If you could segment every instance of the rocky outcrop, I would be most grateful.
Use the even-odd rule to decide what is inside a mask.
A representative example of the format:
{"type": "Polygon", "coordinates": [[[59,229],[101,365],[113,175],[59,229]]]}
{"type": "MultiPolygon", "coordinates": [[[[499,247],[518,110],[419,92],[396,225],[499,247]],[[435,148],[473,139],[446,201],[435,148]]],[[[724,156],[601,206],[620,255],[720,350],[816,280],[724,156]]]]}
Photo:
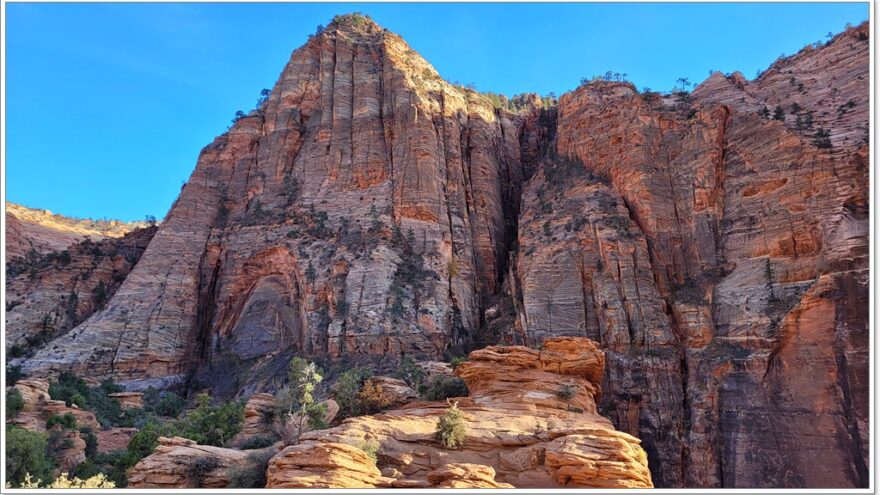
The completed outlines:
{"type": "Polygon", "coordinates": [[[6,262],[15,257],[26,257],[28,253],[43,254],[55,251],[62,251],[86,238],[95,242],[108,238],[120,238],[136,229],[148,227],[147,222],[123,222],[116,220],[96,220],[68,218],[46,210],[34,209],[12,203],[6,202],[6,262]]]}
{"type": "Polygon", "coordinates": [[[418,393],[411,388],[402,380],[386,376],[375,376],[365,380],[365,386],[367,382],[373,387],[377,387],[381,390],[382,396],[387,399],[387,406],[391,407],[400,406],[418,399],[418,393]]]}
{"type": "Polygon", "coordinates": [[[442,465],[439,469],[432,471],[427,474],[427,480],[430,484],[432,488],[514,488],[513,486],[505,483],[499,483],[495,481],[495,471],[492,467],[483,465],[462,463],[442,465]]]}
{"type": "Polygon", "coordinates": [[[537,343],[543,335],[588,335],[605,348],[608,364],[601,409],[621,428],[644,441],[658,485],[756,487],[865,486],[867,316],[861,303],[867,296],[867,148],[854,137],[867,109],[867,25],[844,32],[822,48],[811,48],[779,62],[753,82],[717,74],[689,95],[638,94],[629,83],[592,83],[559,99],[556,154],[525,187],[517,266],[523,302],[520,318],[525,338],[537,343]],[[783,106],[784,121],[758,114],[760,108],[783,106]],[[827,469],[810,468],[799,453],[813,452],[827,469]],[[830,130],[831,142],[823,142],[818,129],[830,130]],[[828,109],[843,104],[836,117],[828,109]],[[817,436],[799,435],[807,427],[817,436]],[[812,114],[813,128],[803,123],[812,114]],[[849,107],[847,98],[860,101],[849,107]]]}
{"type": "Polygon", "coordinates": [[[109,397],[118,400],[122,409],[144,408],[144,404],[143,393],[137,392],[121,392],[109,394],[109,397]]]}
{"type": "Polygon", "coordinates": [[[343,443],[306,441],[286,448],[270,460],[267,475],[267,488],[370,488],[380,486],[388,486],[390,480],[385,479],[365,452],[359,448],[343,443]]]}
{"type": "Polygon", "coordinates": [[[239,436],[243,438],[257,436],[272,435],[272,426],[275,404],[274,396],[267,393],[259,393],[250,397],[246,403],[244,409],[244,422],[239,436]]]}
{"type": "Polygon", "coordinates": [[[452,462],[493,467],[499,483],[527,486],[582,485],[596,468],[621,484],[644,485],[638,453],[646,454],[658,487],[865,487],[868,482],[868,147],[869,30],[867,23],[777,62],[754,80],[716,73],[689,94],[640,93],[628,82],[595,81],[563,96],[556,106],[534,99],[517,114],[498,108],[484,95],[448,84],[398,37],[358,15],[341,17],[294,52],[267,100],[203,150],[192,176],[141,258],[99,313],[82,305],[83,286],[73,318],[63,319],[62,304],[80,270],[36,274],[38,289],[19,274],[7,287],[8,293],[29,294],[27,303],[7,311],[8,342],[24,344],[50,322],[49,343],[27,346],[36,354],[18,364],[38,375],[68,368],[121,381],[131,390],[191,381],[210,384],[215,395],[246,396],[275,390],[291,355],[392,367],[402,356],[433,360],[428,375],[452,372],[435,360],[468,348],[503,342],[529,346],[491,350],[455,373],[470,376],[473,397],[459,404],[476,431],[502,430],[503,443],[478,433],[467,440],[484,450],[438,453],[430,434],[443,405],[411,403],[379,416],[349,419],[330,433],[329,442],[355,445],[381,438],[380,464],[401,476],[383,476],[391,486],[431,486],[426,474],[452,462]],[[550,343],[563,336],[593,339],[605,357],[572,374],[552,367],[550,343]],[[543,433],[525,434],[518,415],[527,412],[543,433]],[[552,390],[564,386],[578,392],[565,401],[552,390]],[[641,473],[633,478],[616,478],[620,466],[641,473]]]}
{"type": "Polygon", "coordinates": [[[151,455],[144,458],[128,471],[128,488],[225,488],[229,483],[229,473],[231,469],[243,467],[249,462],[248,455],[256,451],[243,451],[218,447],[199,445],[190,440],[178,437],[169,438],[159,437],[159,444],[151,455]]]}
{"type": "Polygon", "coordinates": [[[107,429],[99,429],[94,432],[97,438],[98,445],[97,448],[98,452],[105,453],[120,450],[125,450],[133,436],[137,433],[138,429],[131,427],[115,427],[107,429]]]}
{"type": "Polygon", "coordinates": [[[603,372],[604,356],[592,342],[583,338],[547,339],[543,352],[519,346],[487,348],[474,352],[455,371],[467,383],[471,397],[456,399],[465,419],[466,435],[461,450],[444,449],[434,435],[439,416],[450,406],[444,402],[417,402],[378,415],[349,418],[336,428],[306,433],[301,444],[287,448],[269,463],[269,487],[339,486],[412,487],[492,486],[539,487],[652,487],[646,456],[635,437],[614,430],[610,422],[595,413],[595,398],[603,372]],[[366,455],[365,449],[377,451],[378,466],[366,455]],[[570,395],[561,392],[564,385],[570,395]]]}
{"type": "Polygon", "coordinates": [[[32,379],[22,379],[17,381],[13,387],[18,391],[22,398],[23,403],[22,412],[32,412],[37,410],[44,402],[51,400],[49,393],[49,381],[45,379],[34,378],[32,379]]]}
{"type": "Polygon", "coordinates": [[[250,380],[225,372],[237,360],[257,360],[251,376],[274,365],[273,356],[295,354],[334,356],[394,356],[403,353],[439,358],[448,347],[464,347],[479,329],[482,297],[497,290],[506,268],[511,232],[506,218],[513,218],[522,177],[515,115],[496,110],[485,96],[449,85],[399,37],[367,21],[349,18],[336,22],[295,51],[266,102],[203,150],[196,169],[139,263],[104,310],[26,362],[26,371],[73,367],[115,377],[137,387],[180,379],[196,366],[218,388],[234,392],[250,380]]]}
{"type": "Polygon", "coordinates": [[[122,282],[137,262],[150,241],[156,229],[152,227],[133,231],[120,238],[108,238],[95,242],[90,239],[68,246],[62,251],[51,252],[36,258],[7,259],[6,302],[5,320],[7,353],[14,359],[50,345],[53,339],[65,333],[108,304],[122,282]]]}

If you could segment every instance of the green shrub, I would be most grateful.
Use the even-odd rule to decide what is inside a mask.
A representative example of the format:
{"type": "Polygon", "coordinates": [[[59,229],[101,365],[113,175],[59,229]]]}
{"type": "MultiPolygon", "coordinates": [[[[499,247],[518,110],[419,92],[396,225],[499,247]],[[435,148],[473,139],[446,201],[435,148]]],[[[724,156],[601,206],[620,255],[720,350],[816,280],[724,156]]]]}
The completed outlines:
{"type": "Polygon", "coordinates": [[[275,452],[268,449],[267,451],[255,452],[248,454],[246,465],[239,467],[233,467],[226,473],[229,480],[228,488],[264,488],[267,482],[266,475],[269,460],[274,456],[275,452]]]}
{"type": "MultiPolygon", "coordinates": [[[[24,375],[21,370],[21,366],[14,366],[8,365],[6,368],[6,374],[7,386],[14,386],[17,381],[24,377],[24,375]]],[[[13,346],[14,349],[16,346],[13,346]]]]}
{"type": "Polygon", "coordinates": [[[6,402],[5,407],[7,420],[15,417],[23,409],[23,399],[19,390],[15,388],[13,388],[6,392],[6,402]]]}
{"type": "Polygon", "coordinates": [[[80,437],[84,440],[85,444],[85,454],[87,458],[94,458],[97,453],[97,445],[98,447],[97,437],[91,427],[85,426],[80,428],[80,437]]]}
{"type": "Polygon", "coordinates": [[[61,416],[53,414],[47,421],[46,426],[47,429],[51,429],[54,425],[60,425],[64,429],[77,429],[77,422],[76,418],[73,414],[68,412],[61,416]]]}
{"type": "Polygon", "coordinates": [[[439,419],[436,430],[437,439],[444,448],[451,449],[456,449],[461,447],[465,438],[466,432],[466,428],[463,421],[463,416],[457,405],[457,401],[449,407],[439,419]]]}
{"type": "Polygon", "coordinates": [[[451,358],[450,363],[452,369],[454,370],[461,364],[467,360],[467,356],[456,356],[451,358]]]}
{"type": "Polygon", "coordinates": [[[151,385],[144,393],[144,409],[148,412],[152,412],[161,416],[168,417],[177,417],[183,412],[185,405],[185,400],[179,395],[171,391],[160,392],[151,385]]]}
{"type": "Polygon", "coordinates": [[[57,381],[51,381],[48,392],[52,400],[64,400],[68,407],[73,404],[72,399],[75,395],[86,397],[91,393],[86,382],[71,372],[63,371],[59,376],[57,381]]]}
{"type": "Polygon", "coordinates": [[[419,367],[411,357],[405,355],[401,360],[394,376],[404,381],[414,390],[418,390],[423,383],[425,378],[425,374],[421,367],[419,367]]]}
{"type": "Polygon", "coordinates": [[[467,397],[469,393],[468,389],[464,381],[457,377],[438,376],[435,376],[425,391],[424,396],[426,400],[443,400],[448,398],[461,397],[467,397]]]}
{"type": "Polygon", "coordinates": [[[334,385],[332,392],[333,397],[340,407],[339,414],[339,418],[344,418],[363,414],[358,400],[358,396],[366,379],[372,377],[372,370],[362,367],[355,367],[342,373],[339,377],[334,385]]]}
{"type": "Polygon", "coordinates": [[[217,405],[212,405],[210,395],[204,393],[197,396],[197,407],[186,415],[182,420],[175,422],[174,427],[178,435],[192,440],[203,445],[222,446],[240,431],[244,417],[244,404],[239,401],[232,401],[217,405]]]}
{"type": "Polygon", "coordinates": [[[158,444],[158,437],[163,436],[170,433],[167,428],[156,423],[148,423],[135,434],[129,442],[125,453],[118,462],[120,466],[126,469],[132,467],[145,457],[151,454],[158,444]]]}
{"type": "Polygon", "coordinates": [[[241,450],[250,450],[259,449],[271,446],[277,441],[277,437],[270,435],[256,435],[249,438],[245,440],[241,446],[241,450]]]}
{"type": "Polygon", "coordinates": [[[358,445],[359,449],[365,452],[372,462],[374,466],[378,464],[378,456],[379,444],[374,440],[368,440],[358,445]]]}
{"type": "Polygon", "coordinates": [[[31,432],[21,428],[7,425],[5,443],[6,458],[5,462],[6,472],[6,483],[13,487],[20,486],[28,474],[36,481],[47,483],[52,482],[52,462],[46,457],[47,443],[47,438],[45,434],[31,432]]]}

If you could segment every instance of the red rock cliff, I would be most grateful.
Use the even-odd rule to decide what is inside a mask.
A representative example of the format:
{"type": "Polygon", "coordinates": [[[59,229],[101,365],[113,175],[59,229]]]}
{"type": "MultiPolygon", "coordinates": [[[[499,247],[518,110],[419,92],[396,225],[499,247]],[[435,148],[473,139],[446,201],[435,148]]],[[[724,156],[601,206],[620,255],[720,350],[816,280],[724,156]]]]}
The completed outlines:
{"type": "Polygon", "coordinates": [[[223,394],[259,392],[291,355],[395,360],[403,354],[437,358],[447,351],[500,340],[535,346],[551,336],[582,336],[597,341],[606,354],[598,409],[621,430],[642,440],[656,486],[743,487],[867,487],[868,431],[868,153],[866,135],[868,100],[868,25],[846,30],[828,43],[780,60],[755,80],[715,74],[688,95],[639,94],[630,83],[595,82],[563,96],[556,107],[515,113],[495,109],[485,96],[450,85],[398,37],[359,17],[346,17],[296,49],[267,100],[203,150],[195,171],[141,258],[104,309],[23,363],[34,374],[67,367],[115,377],[133,388],[206,377],[223,394]]]}

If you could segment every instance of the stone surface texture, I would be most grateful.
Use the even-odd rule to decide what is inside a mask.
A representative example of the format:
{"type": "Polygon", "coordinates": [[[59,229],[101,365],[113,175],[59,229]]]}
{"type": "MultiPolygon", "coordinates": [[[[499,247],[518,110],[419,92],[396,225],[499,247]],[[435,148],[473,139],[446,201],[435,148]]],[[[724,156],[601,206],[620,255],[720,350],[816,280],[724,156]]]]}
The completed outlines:
{"type": "MultiPolygon", "coordinates": [[[[432,443],[434,423],[447,404],[411,402],[379,415],[348,419],[332,430],[313,432],[274,463],[277,486],[311,482],[317,485],[432,486],[428,473],[447,482],[550,486],[773,487],[867,487],[869,479],[868,185],[869,27],[866,23],[776,62],[755,79],[715,73],[689,93],[640,93],[630,82],[592,81],[548,104],[534,95],[514,111],[499,107],[486,95],[448,83],[398,36],[359,16],[346,16],[331,24],[294,51],[267,99],[203,149],[192,175],[162,224],[115,239],[72,244],[67,265],[53,257],[7,279],[7,349],[32,379],[70,369],[97,379],[112,377],[131,391],[206,383],[218,397],[252,397],[245,429],[256,435],[265,396],[279,388],[293,355],[325,362],[368,363],[382,374],[407,357],[423,362],[428,376],[453,373],[441,360],[490,345],[454,371],[473,388],[460,405],[471,427],[465,449],[445,452],[432,443]],[[379,439],[382,471],[368,467],[356,450],[379,439]],[[102,305],[91,297],[100,281],[108,294],[102,305]],[[567,402],[555,393],[563,385],[577,391],[567,402]],[[319,469],[329,459],[344,468],[319,469]]],[[[13,249],[56,249],[13,215],[8,235],[13,249]]]]}

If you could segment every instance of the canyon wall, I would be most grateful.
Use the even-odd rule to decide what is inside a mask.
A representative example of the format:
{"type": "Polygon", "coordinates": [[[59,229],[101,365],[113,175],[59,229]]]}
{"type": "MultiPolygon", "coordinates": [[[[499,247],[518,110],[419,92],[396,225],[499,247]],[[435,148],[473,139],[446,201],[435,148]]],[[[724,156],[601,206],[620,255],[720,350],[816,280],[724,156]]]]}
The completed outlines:
{"type": "MultiPolygon", "coordinates": [[[[579,336],[598,341],[607,358],[598,410],[623,432],[641,439],[656,486],[665,487],[867,487],[868,431],[868,25],[849,29],[825,44],[780,60],[755,80],[716,73],[690,93],[640,93],[628,82],[595,81],[562,96],[556,106],[544,107],[539,99],[514,112],[498,107],[485,95],[447,83],[399,37],[356,15],[333,23],[294,52],[268,98],[203,150],[192,176],[135,265],[100,311],[19,361],[26,372],[39,375],[70,368],[95,376],[111,376],[132,388],[209,383],[219,395],[245,395],[273,389],[290,355],[379,364],[410,356],[432,360],[498,341],[536,347],[549,337],[579,336]]],[[[28,333],[10,318],[8,332],[28,333]]]]}

